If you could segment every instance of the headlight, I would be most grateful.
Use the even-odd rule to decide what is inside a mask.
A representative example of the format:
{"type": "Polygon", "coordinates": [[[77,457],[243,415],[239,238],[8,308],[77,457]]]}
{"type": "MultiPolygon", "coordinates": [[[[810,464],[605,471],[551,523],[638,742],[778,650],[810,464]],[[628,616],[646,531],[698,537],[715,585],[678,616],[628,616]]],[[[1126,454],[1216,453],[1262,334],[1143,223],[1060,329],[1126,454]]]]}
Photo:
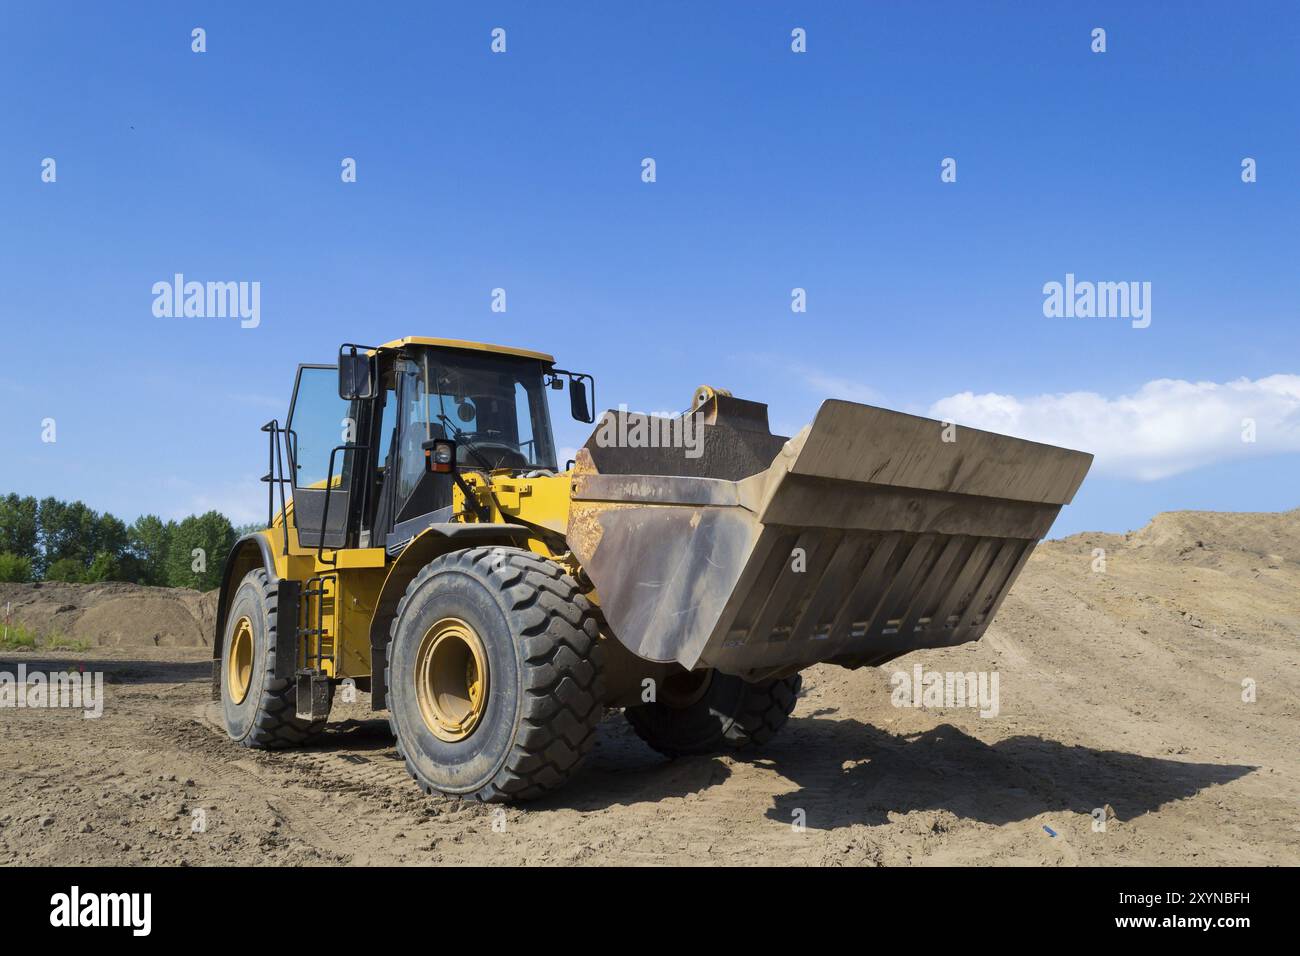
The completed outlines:
{"type": "Polygon", "coordinates": [[[455,463],[455,442],[439,440],[431,444],[427,451],[427,457],[430,471],[438,473],[449,473],[453,471],[455,463]]]}

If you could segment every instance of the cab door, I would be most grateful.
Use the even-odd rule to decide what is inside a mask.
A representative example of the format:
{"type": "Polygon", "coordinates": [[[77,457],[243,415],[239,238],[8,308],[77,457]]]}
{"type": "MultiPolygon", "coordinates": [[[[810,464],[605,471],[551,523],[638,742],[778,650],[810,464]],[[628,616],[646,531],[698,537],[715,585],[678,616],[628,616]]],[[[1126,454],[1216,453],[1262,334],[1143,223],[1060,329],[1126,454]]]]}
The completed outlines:
{"type": "Polygon", "coordinates": [[[338,372],[336,366],[300,365],[298,371],[287,424],[287,443],[293,490],[294,518],[300,546],[338,548],[347,546],[352,502],[351,497],[357,423],[351,412],[351,403],[338,396],[338,372]]]}

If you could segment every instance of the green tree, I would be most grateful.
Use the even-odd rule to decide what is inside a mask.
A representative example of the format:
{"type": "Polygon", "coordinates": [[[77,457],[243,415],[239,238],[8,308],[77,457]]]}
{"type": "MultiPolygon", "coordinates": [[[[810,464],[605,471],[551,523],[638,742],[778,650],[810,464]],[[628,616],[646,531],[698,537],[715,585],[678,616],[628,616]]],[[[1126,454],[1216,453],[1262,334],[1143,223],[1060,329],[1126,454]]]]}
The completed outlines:
{"type": "Polygon", "coordinates": [[[164,521],[156,515],[143,515],[129,526],[110,513],[98,513],[80,501],[65,502],[50,496],[41,500],[9,494],[0,498],[0,581],[39,578],[70,582],[125,580],[154,585],[209,589],[217,587],[226,557],[238,534],[229,520],[215,510],[180,521],[164,521]]]}
{"type": "Polygon", "coordinates": [[[77,583],[82,582],[87,571],[86,565],[79,558],[65,557],[51,562],[45,570],[44,579],[50,581],[77,583]]]}
{"type": "Polygon", "coordinates": [[[123,580],[121,569],[120,560],[116,555],[106,551],[101,551],[95,555],[88,568],[84,571],[81,580],[86,583],[94,583],[106,581],[123,580]]]}
{"type": "Polygon", "coordinates": [[[51,580],[121,580],[128,570],[135,570],[134,562],[128,562],[129,530],[123,521],[108,512],[100,514],[79,501],[67,503],[48,496],[36,506],[36,537],[39,544],[38,560],[47,578],[57,564],[59,577],[51,580]],[[69,561],[80,565],[82,573],[75,576],[69,561]],[[94,565],[94,576],[89,576],[94,565]]]}
{"type": "Polygon", "coordinates": [[[33,570],[32,561],[30,557],[9,552],[0,552],[0,582],[15,583],[26,583],[31,581],[33,570]]]}
{"type": "Polygon", "coordinates": [[[91,558],[95,552],[99,532],[100,516],[80,501],[68,503],[50,497],[41,500],[38,507],[38,535],[43,563],[47,568],[62,560],[71,559],[79,561],[83,567],[88,566],[91,558]]]}
{"type": "Polygon", "coordinates": [[[143,515],[132,524],[129,530],[129,549],[138,570],[137,579],[140,583],[164,587],[168,582],[168,557],[170,542],[176,528],[174,520],[165,522],[156,515],[143,515]]]}
{"type": "Polygon", "coordinates": [[[87,542],[86,553],[92,555],[103,553],[110,555],[116,561],[127,552],[129,541],[128,528],[124,522],[110,513],[105,512],[91,525],[91,540],[87,542]]]}
{"type": "Polygon", "coordinates": [[[37,500],[32,496],[21,497],[13,492],[0,499],[0,551],[23,557],[33,561],[37,558],[38,526],[37,522],[38,506],[37,500]]]}
{"type": "Polygon", "coordinates": [[[177,525],[171,537],[167,558],[167,583],[171,586],[208,590],[218,587],[225,560],[235,540],[235,532],[229,520],[215,510],[202,515],[187,517],[177,525]]]}

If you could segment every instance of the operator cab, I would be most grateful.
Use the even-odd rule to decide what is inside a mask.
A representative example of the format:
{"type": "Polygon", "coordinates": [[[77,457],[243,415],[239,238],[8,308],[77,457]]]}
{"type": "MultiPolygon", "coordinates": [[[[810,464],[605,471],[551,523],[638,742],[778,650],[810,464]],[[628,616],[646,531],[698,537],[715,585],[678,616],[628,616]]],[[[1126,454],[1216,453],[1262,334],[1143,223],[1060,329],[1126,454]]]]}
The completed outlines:
{"type": "Polygon", "coordinates": [[[587,392],[591,376],[555,369],[553,357],[538,352],[452,340],[409,337],[377,347],[343,345],[337,366],[300,366],[291,406],[286,439],[293,489],[295,520],[301,545],[320,548],[400,546],[430,524],[462,519],[453,510],[452,489],[463,471],[519,475],[554,474],[558,469],[546,391],[570,385],[571,411],[582,421],[592,422],[587,392]],[[438,440],[454,446],[454,466],[434,472],[427,451],[438,440]]]}

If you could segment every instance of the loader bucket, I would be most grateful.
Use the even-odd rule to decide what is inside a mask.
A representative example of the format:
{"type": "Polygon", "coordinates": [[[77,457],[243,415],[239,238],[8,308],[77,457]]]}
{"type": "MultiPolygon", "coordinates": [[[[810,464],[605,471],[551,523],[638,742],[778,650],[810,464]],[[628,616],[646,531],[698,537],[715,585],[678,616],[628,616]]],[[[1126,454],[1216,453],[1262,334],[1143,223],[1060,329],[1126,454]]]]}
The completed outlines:
{"type": "MultiPolygon", "coordinates": [[[[696,443],[617,448],[609,439],[622,434],[609,411],[576,459],[567,540],[593,583],[611,632],[639,657],[694,668],[713,668],[753,680],[789,673],[820,661],[852,667],[880,664],[913,650],[959,644],[980,638],[1035,545],[1080,486],[1092,455],[972,429],[948,429],[938,421],[844,401],[826,401],[811,424],[790,440],[768,433],[765,406],[719,395],[695,414],[696,443]]],[[[640,434],[670,436],[673,424],[690,433],[683,419],[649,419],[640,434]]]]}

